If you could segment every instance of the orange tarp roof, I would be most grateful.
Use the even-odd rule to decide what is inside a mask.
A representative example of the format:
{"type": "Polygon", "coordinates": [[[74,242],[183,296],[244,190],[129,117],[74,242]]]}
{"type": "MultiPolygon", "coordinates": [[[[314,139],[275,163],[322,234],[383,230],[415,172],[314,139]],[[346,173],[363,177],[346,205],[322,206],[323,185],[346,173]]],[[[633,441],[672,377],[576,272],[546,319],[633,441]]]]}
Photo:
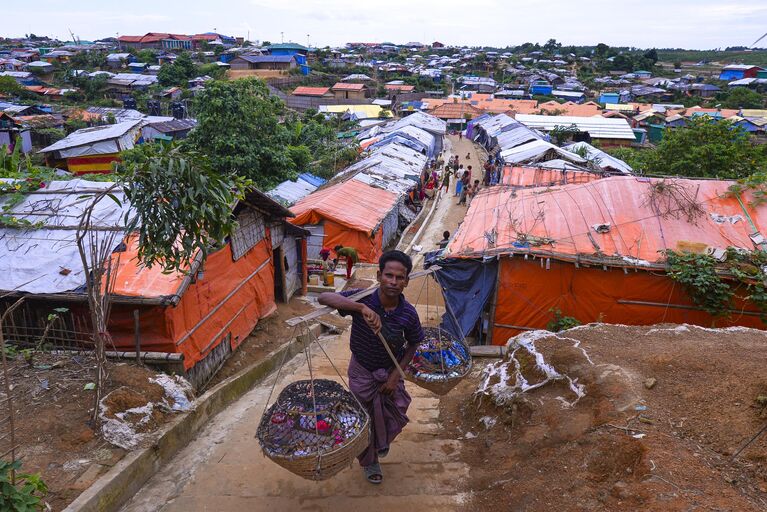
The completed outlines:
{"type": "Polygon", "coordinates": [[[483,114],[483,111],[467,103],[444,103],[438,107],[430,110],[429,113],[434,116],[443,119],[463,119],[467,116],[472,119],[483,114]]]}
{"type": "Polygon", "coordinates": [[[549,112],[560,111],[563,115],[581,117],[590,117],[601,114],[602,110],[600,106],[593,102],[589,102],[582,104],[577,104],[569,101],[561,104],[555,101],[549,101],[538,105],[539,110],[543,113],[545,111],[549,112]]]}
{"type": "Polygon", "coordinates": [[[503,175],[501,179],[502,185],[509,185],[515,187],[544,187],[571,184],[587,183],[601,178],[601,175],[584,171],[551,169],[535,167],[506,166],[503,171],[503,175]]]}
{"type": "Polygon", "coordinates": [[[666,187],[676,187],[675,195],[685,194],[702,208],[702,213],[689,220],[684,212],[685,203],[655,192],[653,185],[663,180],[632,177],[610,177],[579,185],[567,185],[548,189],[535,188],[515,191],[506,187],[493,187],[483,190],[473,199],[466,218],[448,249],[448,257],[473,257],[484,254],[528,252],[565,260],[594,260],[602,263],[644,267],[664,265],[663,249],[704,251],[706,247],[726,249],[729,245],[753,250],[754,244],[748,236],[753,232],[749,216],[760,230],[767,227],[767,207],[748,207],[753,198],[746,194],[743,200],[745,212],[736,198],[725,196],[731,181],[666,179],[666,187]],[[597,232],[594,225],[611,224],[607,232],[597,232]],[[661,211],[668,214],[659,215],[649,201],[654,198],[661,211]]]}
{"type": "Polygon", "coordinates": [[[293,95],[316,96],[322,96],[326,94],[330,91],[330,87],[318,87],[298,86],[292,93],[293,95]]]}
{"type": "Polygon", "coordinates": [[[307,196],[291,207],[291,211],[296,215],[290,222],[295,225],[316,224],[325,219],[331,220],[348,228],[370,234],[381,222],[397,203],[397,196],[390,192],[370,186],[357,180],[350,180],[315,192],[307,196]]]}
{"type": "Polygon", "coordinates": [[[184,274],[177,272],[164,274],[159,265],[148,268],[138,265],[138,236],[131,236],[126,241],[126,251],[113,253],[112,258],[113,264],[117,264],[114,289],[114,293],[121,296],[155,298],[173,295],[177,292],[184,278],[184,274]]]}
{"type": "Polygon", "coordinates": [[[345,83],[339,82],[334,85],[330,88],[334,91],[338,90],[361,91],[368,87],[364,84],[350,83],[345,83]]]}
{"type": "Polygon", "coordinates": [[[512,111],[516,113],[531,114],[536,113],[538,104],[537,100],[513,100],[502,98],[495,98],[493,95],[484,93],[472,93],[471,97],[463,98],[430,98],[422,100],[428,105],[428,110],[430,113],[441,106],[447,104],[467,104],[483,112],[498,114],[512,111]]]}

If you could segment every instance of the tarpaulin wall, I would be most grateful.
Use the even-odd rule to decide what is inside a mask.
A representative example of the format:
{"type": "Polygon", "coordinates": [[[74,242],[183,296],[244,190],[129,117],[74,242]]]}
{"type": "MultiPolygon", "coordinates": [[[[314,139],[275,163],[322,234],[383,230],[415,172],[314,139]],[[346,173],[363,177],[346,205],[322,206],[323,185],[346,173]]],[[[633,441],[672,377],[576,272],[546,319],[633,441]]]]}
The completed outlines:
{"type": "MultiPolygon", "coordinates": [[[[504,345],[510,337],[523,331],[517,327],[543,329],[552,318],[551,308],[559,308],[563,315],[574,317],[583,324],[600,320],[607,323],[634,325],[649,325],[659,323],[687,323],[710,327],[713,319],[709,314],[696,309],[687,295],[674,281],[664,275],[630,269],[627,274],[620,268],[582,267],[576,268],[574,264],[551,259],[546,270],[546,259],[525,260],[520,255],[512,258],[504,257],[501,261],[492,342],[496,345],[504,345]],[[654,303],[649,305],[635,302],[654,303]]],[[[720,319],[715,323],[719,327],[738,325],[759,328],[766,328],[759,316],[752,305],[748,305],[744,313],[736,312],[728,319],[720,319]]],[[[745,305],[736,301],[733,306],[740,311],[745,305]]]]}
{"type": "Polygon", "coordinates": [[[338,245],[354,247],[357,250],[358,256],[361,262],[376,263],[382,252],[382,230],[379,228],[371,238],[366,232],[354,230],[331,221],[326,220],[324,224],[325,243],[325,247],[333,248],[338,245]]]}
{"type": "Polygon", "coordinates": [[[119,154],[105,154],[71,157],[67,159],[67,166],[69,171],[76,174],[95,173],[112,173],[113,163],[120,161],[119,154]]]}
{"type": "MultiPolygon", "coordinates": [[[[233,349],[243,342],[261,318],[273,312],[276,308],[274,297],[274,267],[271,258],[271,244],[268,238],[261,241],[237,261],[233,261],[230,244],[208,256],[204,266],[204,277],[188,287],[177,307],[140,307],[140,318],[142,351],[179,352],[184,353],[184,365],[187,370],[201,360],[230,333],[233,349]]],[[[110,322],[110,330],[116,347],[120,350],[134,350],[132,311],[137,307],[126,305],[115,305],[110,322]]]]}
{"type": "Polygon", "coordinates": [[[439,261],[440,269],[435,273],[435,277],[442,288],[444,298],[455,316],[455,321],[448,312],[443,316],[441,327],[455,336],[462,338],[469,334],[479,319],[486,303],[492,294],[497,276],[497,260],[493,258],[483,263],[481,260],[462,260],[456,259],[439,261]]]}

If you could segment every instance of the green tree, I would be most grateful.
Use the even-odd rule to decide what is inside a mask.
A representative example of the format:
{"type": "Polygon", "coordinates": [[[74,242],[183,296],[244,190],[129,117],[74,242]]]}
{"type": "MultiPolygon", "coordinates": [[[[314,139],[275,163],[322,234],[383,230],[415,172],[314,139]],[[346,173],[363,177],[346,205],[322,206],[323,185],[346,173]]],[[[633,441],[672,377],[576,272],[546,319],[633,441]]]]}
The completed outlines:
{"type": "Polygon", "coordinates": [[[91,101],[102,98],[104,97],[108,79],[106,75],[97,75],[93,77],[83,74],[72,79],[73,84],[79,91],[84,101],[91,101]]]}
{"type": "Polygon", "coordinates": [[[221,66],[214,63],[206,64],[199,67],[199,75],[207,75],[215,79],[223,79],[225,75],[225,69],[221,66]]]}
{"type": "Polygon", "coordinates": [[[550,53],[553,53],[559,49],[562,45],[556,41],[557,40],[552,38],[547,41],[543,46],[544,50],[545,50],[550,53]]]}
{"type": "Polygon", "coordinates": [[[653,48],[645,52],[643,55],[644,58],[652,62],[654,66],[657,62],[659,58],[658,57],[657,50],[653,48]]]}
{"type": "Polygon", "coordinates": [[[27,91],[20,85],[13,77],[7,76],[0,76],[0,93],[6,95],[17,96],[27,91]]]}
{"type": "Polygon", "coordinates": [[[183,52],[175,59],[173,63],[169,63],[162,65],[158,74],[158,80],[161,85],[166,86],[184,86],[188,80],[195,77],[198,73],[198,69],[187,52],[183,52]]]}
{"type": "Polygon", "coordinates": [[[607,45],[603,43],[600,43],[596,46],[595,51],[595,55],[602,58],[606,57],[610,49],[611,48],[607,45]]]}
{"type": "Polygon", "coordinates": [[[753,144],[749,137],[748,133],[725,120],[715,121],[706,116],[703,116],[689,120],[687,127],[666,130],[663,139],[654,150],[640,152],[632,165],[648,174],[719,178],[728,179],[746,177],[767,165],[767,146],[753,144]]]}
{"type": "Polygon", "coordinates": [[[734,87],[727,95],[722,104],[723,108],[738,109],[742,108],[751,109],[756,109],[763,108],[765,104],[764,97],[758,93],[745,87],[734,87]]]}
{"type": "Polygon", "coordinates": [[[100,51],[88,51],[86,52],[79,52],[75,54],[70,58],[69,67],[71,69],[82,69],[89,70],[101,67],[105,64],[106,58],[105,53],[100,51]]]}
{"type": "Polygon", "coordinates": [[[264,83],[255,77],[241,80],[211,82],[196,98],[195,103],[198,125],[184,141],[184,145],[210,157],[212,167],[224,175],[237,175],[251,178],[260,188],[268,188],[295,176],[295,167],[287,148],[290,138],[288,131],[279,121],[284,112],[284,106],[280,100],[270,95],[264,83]]]}
{"type": "Polygon", "coordinates": [[[136,52],[136,57],[138,62],[148,63],[150,65],[155,64],[157,60],[155,54],[152,50],[148,49],[144,49],[136,52]]]}

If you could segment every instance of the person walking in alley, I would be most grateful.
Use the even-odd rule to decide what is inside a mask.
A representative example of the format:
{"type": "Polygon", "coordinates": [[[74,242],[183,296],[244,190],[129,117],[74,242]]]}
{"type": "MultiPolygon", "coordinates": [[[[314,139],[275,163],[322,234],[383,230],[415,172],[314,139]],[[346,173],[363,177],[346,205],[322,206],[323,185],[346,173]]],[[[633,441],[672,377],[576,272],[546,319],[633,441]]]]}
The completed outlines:
{"type": "Polygon", "coordinates": [[[480,181],[478,180],[474,180],[473,185],[469,186],[467,193],[467,204],[466,202],[467,209],[469,208],[472,200],[478,192],[480,187],[480,181]]]}
{"type": "Polygon", "coordinates": [[[359,262],[358,255],[356,249],[349,247],[343,247],[342,245],[338,245],[333,248],[336,254],[336,259],[340,258],[341,256],[345,257],[346,269],[346,278],[348,281],[351,277],[352,270],[354,265],[359,262]]]}
{"type": "Polygon", "coordinates": [[[443,173],[442,180],[440,188],[438,192],[440,192],[444,188],[447,194],[449,191],[451,171],[449,167],[450,166],[445,166],[443,173]]]}
{"type": "Polygon", "coordinates": [[[493,166],[490,183],[490,185],[496,185],[500,183],[500,167],[498,166],[493,166]]]}
{"type": "Polygon", "coordinates": [[[464,173],[463,167],[462,165],[454,172],[456,177],[456,184],[455,195],[456,197],[460,196],[462,190],[463,184],[462,178],[464,173]]]}
{"type": "Polygon", "coordinates": [[[467,199],[467,195],[471,186],[470,184],[471,176],[471,166],[469,166],[468,170],[464,172],[464,173],[461,179],[462,186],[461,187],[461,191],[458,203],[458,205],[465,204],[467,199]]]}
{"type": "Polygon", "coordinates": [[[382,334],[402,369],[406,367],[415,353],[417,347],[425,338],[418,315],[413,305],[406,300],[403,292],[408,283],[412,265],[411,258],[401,251],[393,250],[385,253],[380,257],[377,278],[379,289],[356,303],[347,297],[361,290],[350,290],[339,293],[324,292],[317,298],[320,304],[337,309],[342,316],[352,315],[350,346],[352,354],[348,370],[349,388],[368,411],[371,419],[372,433],[369,445],[358,457],[366,478],[371,484],[380,484],[384,478],[379,460],[387,455],[394,440],[409,421],[406,413],[412,399],[407,392],[402,378],[378,335],[382,334]]]}

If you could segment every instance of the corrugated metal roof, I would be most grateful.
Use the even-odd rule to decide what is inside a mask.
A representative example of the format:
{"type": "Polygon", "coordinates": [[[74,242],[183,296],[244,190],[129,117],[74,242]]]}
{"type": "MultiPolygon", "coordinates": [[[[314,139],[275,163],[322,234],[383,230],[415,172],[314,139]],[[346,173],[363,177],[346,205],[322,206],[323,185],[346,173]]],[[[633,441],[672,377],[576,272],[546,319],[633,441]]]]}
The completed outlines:
{"type": "Polygon", "coordinates": [[[603,170],[612,169],[616,170],[625,174],[631,174],[633,170],[628,164],[621,160],[616,158],[601,150],[592,146],[585,142],[579,142],[565,146],[562,148],[572,152],[585,148],[589,160],[590,160],[603,170]]]}
{"type": "Polygon", "coordinates": [[[119,139],[141,124],[142,120],[134,120],[108,125],[99,126],[81,129],[74,132],[63,139],[41,150],[40,153],[45,153],[64,150],[72,148],[114,139],[119,139]]]}
{"type": "Polygon", "coordinates": [[[422,112],[416,112],[401,119],[383,127],[383,130],[388,132],[395,131],[405,126],[414,126],[431,133],[434,135],[444,135],[447,130],[447,123],[440,119],[422,112]]]}
{"type": "Polygon", "coordinates": [[[290,55],[242,55],[238,57],[248,62],[253,63],[288,63],[295,59],[295,57],[290,55]]]}
{"type": "Polygon", "coordinates": [[[500,155],[504,162],[509,164],[533,163],[556,158],[562,159],[579,164],[585,164],[586,160],[575,154],[565,150],[543,140],[534,140],[506,150],[502,151],[500,155]]]}
{"type": "Polygon", "coordinates": [[[499,147],[503,150],[509,149],[531,141],[541,139],[541,136],[536,132],[525,126],[520,123],[518,123],[508,130],[497,135],[496,140],[499,147]]]}
{"type": "Polygon", "coordinates": [[[302,199],[315,191],[318,188],[300,179],[296,181],[285,181],[281,183],[273,189],[267,192],[267,195],[272,198],[291,205],[302,199]]]}
{"type": "Polygon", "coordinates": [[[322,96],[329,93],[330,89],[329,87],[316,87],[300,86],[293,90],[292,94],[298,96],[298,95],[309,96],[322,96]]]}
{"type": "Polygon", "coordinates": [[[90,114],[94,114],[106,117],[110,114],[112,114],[118,122],[143,119],[145,115],[138,111],[133,109],[123,109],[104,107],[89,107],[85,110],[90,114]]]}
{"type": "Polygon", "coordinates": [[[197,121],[193,119],[173,119],[168,121],[152,122],[147,125],[162,133],[167,133],[192,129],[197,125],[197,121]]]}
{"type": "Polygon", "coordinates": [[[519,124],[515,119],[505,114],[502,114],[478,121],[476,125],[484,130],[489,137],[496,137],[504,131],[509,129],[509,127],[519,124]]]}
{"type": "Polygon", "coordinates": [[[331,87],[332,90],[337,91],[335,90],[342,91],[362,91],[368,87],[364,84],[348,83],[344,83],[338,82],[331,87]]]}
{"type": "Polygon", "coordinates": [[[726,70],[740,70],[744,71],[749,70],[753,68],[757,68],[762,69],[758,67],[760,66],[751,65],[739,64],[732,64],[725,66],[721,69],[726,70]]]}
{"type": "Polygon", "coordinates": [[[767,118],[767,109],[742,109],[740,114],[744,117],[749,118],[753,117],[756,118],[767,118]]]}
{"type": "Polygon", "coordinates": [[[582,132],[588,132],[592,138],[635,140],[635,136],[629,124],[625,119],[615,118],[605,118],[600,116],[590,117],[560,116],[551,116],[518,114],[515,119],[529,127],[545,131],[554,130],[557,126],[564,127],[574,125],[582,132]]]}
{"type": "Polygon", "coordinates": [[[605,110],[609,111],[626,112],[632,112],[636,111],[636,106],[632,104],[624,104],[606,103],[605,110]]]}

